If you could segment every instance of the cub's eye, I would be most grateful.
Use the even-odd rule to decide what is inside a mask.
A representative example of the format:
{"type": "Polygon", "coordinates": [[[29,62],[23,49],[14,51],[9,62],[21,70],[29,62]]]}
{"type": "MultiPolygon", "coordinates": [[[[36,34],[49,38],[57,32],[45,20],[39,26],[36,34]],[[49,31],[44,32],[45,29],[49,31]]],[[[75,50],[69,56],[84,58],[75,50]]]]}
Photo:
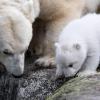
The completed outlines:
{"type": "Polygon", "coordinates": [[[10,56],[11,56],[15,55],[7,50],[6,50],[2,52],[5,53],[3,54],[10,56]]]}
{"type": "Polygon", "coordinates": [[[69,67],[72,68],[73,66],[73,64],[70,64],[69,67]]]}

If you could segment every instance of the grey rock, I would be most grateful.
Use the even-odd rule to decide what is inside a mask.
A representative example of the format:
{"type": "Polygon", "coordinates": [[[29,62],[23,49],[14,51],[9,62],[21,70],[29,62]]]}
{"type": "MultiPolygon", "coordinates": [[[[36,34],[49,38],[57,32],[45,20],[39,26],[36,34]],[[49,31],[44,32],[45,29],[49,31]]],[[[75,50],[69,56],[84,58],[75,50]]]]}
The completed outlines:
{"type": "Polygon", "coordinates": [[[45,100],[46,96],[48,96],[52,94],[57,88],[61,86],[65,80],[61,80],[55,81],[52,80],[52,76],[53,78],[55,74],[55,68],[42,68],[44,67],[38,68],[38,66],[35,67],[33,63],[34,59],[30,61],[30,59],[28,59],[25,67],[25,71],[23,76],[19,78],[16,78],[12,76],[12,75],[5,71],[5,70],[0,73],[0,100],[45,100]]]}
{"type": "Polygon", "coordinates": [[[19,78],[16,78],[12,76],[12,75],[5,71],[6,70],[0,72],[0,100],[100,100],[100,75],[91,76],[87,77],[78,77],[68,80],[70,79],[66,79],[52,80],[54,78],[55,74],[55,72],[56,68],[43,68],[43,65],[42,67],[34,66],[34,59],[32,58],[28,58],[26,61],[25,71],[23,76],[19,78]]]}
{"type": "Polygon", "coordinates": [[[65,83],[62,87],[57,90],[56,91],[55,93],[47,98],[47,100],[100,100],[100,75],[95,75],[93,76],[85,77],[81,78],[83,77],[78,77],[71,80],[65,83]]]}

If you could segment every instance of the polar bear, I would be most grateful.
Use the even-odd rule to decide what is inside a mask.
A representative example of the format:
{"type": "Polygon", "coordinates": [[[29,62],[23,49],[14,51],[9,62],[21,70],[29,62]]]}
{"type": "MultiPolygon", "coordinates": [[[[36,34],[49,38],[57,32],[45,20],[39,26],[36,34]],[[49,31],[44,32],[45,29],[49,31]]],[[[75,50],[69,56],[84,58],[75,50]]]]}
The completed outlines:
{"type": "Polygon", "coordinates": [[[35,62],[36,65],[39,66],[48,66],[55,65],[55,61],[54,54],[55,54],[54,49],[54,41],[55,43],[58,39],[58,37],[64,26],[71,21],[75,19],[79,18],[85,14],[89,12],[96,12],[100,3],[100,0],[37,0],[38,3],[39,1],[40,7],[40,12],[37,20],[35,21],[33,29],[34,30],[33,33],[34,35],[32,41],[31,40],[30,51],[36,52],[34,53],[37,55],[39,55],[39,57],[35,62]]]}
{"type": "Polygon", "coordinates": [[[38,16],[38,10],[39,6],[37,4],[37,10],[35,5],[35,8],[34,8],[33,4],[34,6],[34,4],[32,0],[1,0],[0,3],[0,62],[6,67],[7,71],[16,76],[21,76],[19,75],[23,74],[24,68],[24,55],[26,50],[27,50],[32,37],[32,24],[37,16],[38,16]]]}
{"type": "Polygon", "coordinates": [[[75,20],[70,23],[66,26],[64,28],[59,37],[59,38],[58,42],[55,43],[56,49],[56,62],[57,64],[56,77],[59,77],[61,75],[65,75],[65,77],[70,77],[75,75],[76,73],[79,76],[83,76],[94,75],[98,66],[100,58],[100,15],[98,14],[89,14],[79,19],[75,20]]]}

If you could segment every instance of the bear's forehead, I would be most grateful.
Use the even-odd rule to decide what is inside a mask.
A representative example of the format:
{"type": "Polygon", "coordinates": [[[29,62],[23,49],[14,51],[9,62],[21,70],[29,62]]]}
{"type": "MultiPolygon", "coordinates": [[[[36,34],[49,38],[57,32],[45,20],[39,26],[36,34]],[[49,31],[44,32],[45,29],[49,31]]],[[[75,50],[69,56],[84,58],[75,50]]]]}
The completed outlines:
{"type": "Polygon", "coordinates": [[[6,39],[6,40],[0,40],[0,51],[5,51],[5,50],[8,50],[9,52],[12,52],[12,53],[21,53],[21,52],[25,52],[27,50],[28,46],[27,45],[25,45],[24,44],[17,41],[11,41],[6,39]],[[7,41],[6,40],[7,40],[7,41]]]}

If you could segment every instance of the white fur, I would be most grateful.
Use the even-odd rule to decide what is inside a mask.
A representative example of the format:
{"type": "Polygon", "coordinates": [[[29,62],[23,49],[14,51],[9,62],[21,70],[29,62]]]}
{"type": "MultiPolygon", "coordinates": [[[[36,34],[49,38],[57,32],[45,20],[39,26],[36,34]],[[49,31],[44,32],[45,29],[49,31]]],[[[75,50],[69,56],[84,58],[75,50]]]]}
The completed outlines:
{"type": "Polygon", "coordinates": [[[0,3],[0,9],[6,8],[5,9],[7,8],[5,7],[15,7],[16,8],[23,13],[28,20],[30,20],[31,23],[35,21],[35,18],[39,15],[40,7],[39,9],[39,4],[38,0],[9,0],[11,1],[7,0],[1,0],[0,3]]]}
{"type": "Polygon", "coordinates": [[[32,37],[32,23],[35,19],[38,13],[36,14],[34,10],[35,10],[33,5],[35,5],[32,0],[4,0],[0,1],[0,62],[4,64],[6,68],[10,73],[15,75],[18,76],[22,74],[23,74],[24,68],[24,55],[26,50],[27,50],[32,37]]]}
{"type": "MultiPolygon", "coordinates": [[[[32,52],[35,51],[35,53],[39,55],[44,55],[40,57],[35,61],[35,63],[36,65],[41,66],[45,66],[45,67],[49,66],[53,66],[55,65],[54,56],[54,42],[57,41],[59,34],[62,29],[65,25],[67,22],[67,25],[70,21],[80,17],[87,13],[92,12],[92,13],[97,11],[97,7],[98,8],[100,4],[100,0],[33,0],[34,4],[40,4],[40,12],[38,18],[39,16],[40,21],[36,20],[36,23],[34,24],[36,29],[35,30],[37,31],[33,31],[37,34],[35,34],[35,38],[33,37],[34,40],[31,43],[30,48],[32,52]],[[44,31],[43,30],[45,28],[46,30],[44,34],[44,31]],[[44,24],[41,23],[44,22],[44,24]],[[42,28],[40,27],[43,26],[42,28]],[[46,35],[44,35],[45,33],[46,35]],[[44,48],[45,46],[45,50],[44,48]],[[47,58],[49,59],[46,59],[47,58]]],[[[37,9],[37,12],[39,12],[39,9],[37,9]]],[[[35,5],[34,8],[37,8],[35,5]]]]}
{"type": "Polygon", "coordinates": [[[89,14],[83,17],[84,18],[78,19],[76,20],[71,22],[68,26],[64,27],[64,30],[62,31],[58,41],[55,45],[56,47],[56,57],[57,69],[56,73],[57,77],[58,77],[63,74],[67,77],[69,77],[75,75],[78,71],[78,75],[82,76],[87,75],[91,75],[95,73],[96,73],[96,69],[99,63],[100,51],[100,15],[94,14],[89,14]],[[72,67],[71,65],[72,63],[72,67]]]}

